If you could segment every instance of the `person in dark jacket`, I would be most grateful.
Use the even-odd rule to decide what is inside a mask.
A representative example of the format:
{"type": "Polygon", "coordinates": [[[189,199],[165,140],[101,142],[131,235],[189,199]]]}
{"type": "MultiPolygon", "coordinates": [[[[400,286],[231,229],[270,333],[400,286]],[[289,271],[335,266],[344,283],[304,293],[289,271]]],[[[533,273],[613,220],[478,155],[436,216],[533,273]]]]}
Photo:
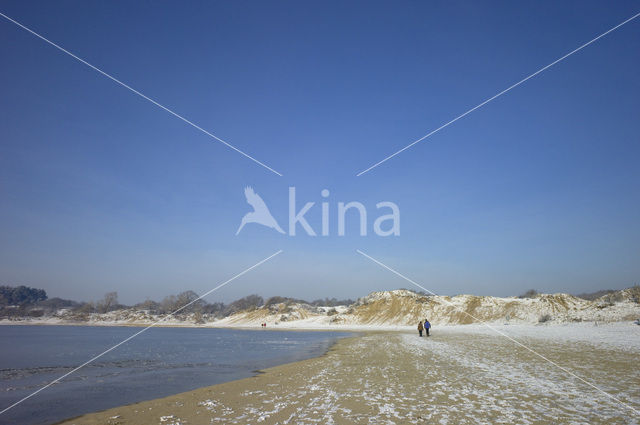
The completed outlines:
{"type": "Polygon", "coordinates": [[[426,334],[426,336],[430,336],[429,333],[429,332],[431,325],[430,323],[426,318],[424,322],[424,327],[426,334]]]}
{"type": "Polygon", "coordinates": [[[419,333],[419,336],[422,337],[423,329],[424,329],[422,321],[420,321],[417,328],[419,333]]]}

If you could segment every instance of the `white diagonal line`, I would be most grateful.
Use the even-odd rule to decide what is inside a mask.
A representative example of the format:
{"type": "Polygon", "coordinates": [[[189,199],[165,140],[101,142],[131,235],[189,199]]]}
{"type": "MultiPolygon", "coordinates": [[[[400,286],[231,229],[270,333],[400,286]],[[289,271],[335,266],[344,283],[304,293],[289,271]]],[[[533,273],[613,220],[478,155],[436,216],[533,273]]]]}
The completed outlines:
{"type": "Polygon", "coordinates": [[[176,310],[159,320],[144,328],[115,345],[94,357],[67,373],[52,381],[29,395],[0,411],[0,415],[30,398],[47,388],[63,379],[89,364],[146,331],[161,322],[170,317],[220,288],[224,286],[253,269],[257,267],[284,251],[280,250],[241,272],[185,305],[176,310]]]}
{"type": "MultiPolygon", "coordinates": [[[[497,333],[505,337],[519,346],[525,349],[560,369],[561,370],[600,392],[616,402],[626,407],[631,410],[636,414],[640,415],[640,412],[633,407],[608,393],[567,369],[561,366],[534,350],[485,322],[479,319],[455,305],[455,304],[443,298],[441,299],[443,301],[452,306],[457,310],[463,313],[497,333]]],[[[374,262],[384,268],[390,271],[408,282],[426,291],[432,295],[436,296],[438,295],[388,266],[370,256],[358,249],[355,249],[358,253],[374,262]]]]}
{"type": "Polygon", "coordinates": [[[138,91],[111,75],[91,64],[67,50],[17,21],[6,15],[0,12],[1,16],[61,51],[94,70],[108,78],[137,95],[157,106],[203,133],[220,142],[235,151],[277,175],[282,176],[282,174],[268,166],[219,137],[206,130],[177,113],[138,91]]]}
{"type": "Polygon", "coordinates": [[[481,103],[465,112],[453,119],[413,142],[357,174],[358,177],[362,175],[422,141],[483,106],[544,71],[586,47],[629,22],[637,18],[640,14],[640,12],[608,30],[554,61],[512,85],[495,95],[487,99],[481,103]]]}

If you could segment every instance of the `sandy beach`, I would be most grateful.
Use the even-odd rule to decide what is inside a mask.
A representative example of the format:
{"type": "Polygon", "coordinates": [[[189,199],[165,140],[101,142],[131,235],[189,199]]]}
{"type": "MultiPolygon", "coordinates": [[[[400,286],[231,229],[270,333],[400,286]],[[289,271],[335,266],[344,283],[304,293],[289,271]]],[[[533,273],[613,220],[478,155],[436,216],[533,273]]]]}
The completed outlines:
{"type": "Polygon", "coordinates": [[[640,327],[630,324],[596,326],[584,324],[563,326],[501,326],[500,330],[619,400],[613,399],[504,337],[483,326],[465,326],[436,329],[432,336],[420,338],[413,332],[370,331],[355,337],[339,340],[324,356],[268,369],[256,376],[158,399],[115,408],[65,421],[66,425],[171,424],[240,424],[253,423],[276,424],[355,423],[424,424],[428,423],[477,424],[515,423],[630,424],[638,423],[637,409],[640,404],[640,373],[635,365],[640,348],[640,327]]]}

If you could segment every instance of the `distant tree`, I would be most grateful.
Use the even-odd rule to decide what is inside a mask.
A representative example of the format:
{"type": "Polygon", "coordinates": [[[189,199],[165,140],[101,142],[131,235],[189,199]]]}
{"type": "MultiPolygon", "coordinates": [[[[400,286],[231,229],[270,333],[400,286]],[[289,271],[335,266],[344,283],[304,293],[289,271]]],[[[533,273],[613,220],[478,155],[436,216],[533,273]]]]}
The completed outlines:
{"type": "Polygon", "coordinates": [[[254,309],[263,305],[264,304],[264,300],[261,296],[253,294],[242,298],[235,301],[230,304],[225,308],[224,315],[226,316],[244,310],[254,309]]]}
{"type": "Polygon", "coordinates": [[[103,299],[96,303],[96,310],[100,313],[106,313],[112,310],[117,306],[118,302],[118,297],[117,292],[109,292],[104,295],[103,299]]]}
{"type": "Polygon", "coordinates": [[[311,304],[315,306],[320,306],[333,307],[341,305],[350,305],[355,303],[355,301],[350,299],[339,300],[335,298],[327,298],[323,299],[318,299],[312,302],[311,304]]]}
{"type": "Polygon", "coordinates": [[[170,295],[166,297],[160,302],[159,309],[159,313],[164,314],[172,313],[172,312],[176,310],[175,306],[177,305],[177,297],[174,295],[170,295]]]}
{"type": "Polygon", "coordinates": [[[213,315],[217,317],[222,316],[223,312],[225,308],[225,304],[221,302],[216,302],[214,303],[208,303],[204,305],[202,309],[202,313],[205,314],[213,315]]]}
{"type": "Polygon", "coordinates": [[[537,290],[531,289],[529,290],[523,294],[519,295],[518,298],[523,298],[521,299],[528,298],[536,298],[538,294],[537,290]]]}
{"type": "Polygon", "coordinates": [[[177,302],[176,309],[182,309],[179,313],[184,313],[201,312],[205,304],[205,302],[201,299],[199,299],[199,295],[192,290],[188,290],[178,294],[177,298],[177,302]]]}
{"type": "Polygon", "coordinates": [[[152,300],[148,299],[147,300],[141,303],[134,305],[133,307],[138,310],[147,310],[151,313],[155,314],[155,313],[159,312],[160,308],[160,304],[152,300]]]}
{"type": "Polygon", "coordinates": [[[40,301],[48,299],[45,291],[41,289],[32,288],[24,286],[13,287],[7,286],[0,286],[0,305],[12,305],[21,306],[34,304],[40,301]]]}
{"type": "Polygon", "coordinates": [[[584,293],[576,295],[576,297],[587,300],[592,301],[604,296],[607,295],[617,292],[616,290],[610,289],[607,289],[603,290],[599,290],[594,292],[588,293],[584,293]]]}
{"type": "Polygon", "coordinates": [[[283,303],[288,304],[295,304],[293,303],[302,304],[310,304],[309,302],[305,300],[287,297],[279,296],[273,296],[268,299],[264,304],[266,306],[283,303]]]}
{"type": "Polygon", "coordinates": [[[198,311],[203,312],[201,311],[205,308],[206,302],[200,299],[199,298],[198,294],[191,290],[187,290],[177,295],[171,295],[164,298],[159,307],[159,312],[163,314],[168,314],[176,312],[177,316],[184,313],[192,313],[198,311]]]}

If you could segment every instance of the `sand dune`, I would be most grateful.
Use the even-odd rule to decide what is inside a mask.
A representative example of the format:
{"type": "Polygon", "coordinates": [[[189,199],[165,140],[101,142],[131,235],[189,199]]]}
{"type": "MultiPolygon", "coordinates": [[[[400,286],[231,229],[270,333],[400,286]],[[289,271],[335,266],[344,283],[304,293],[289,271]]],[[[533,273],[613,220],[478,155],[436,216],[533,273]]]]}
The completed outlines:
{"type": "Polygon", "coordinates": [[[334,314],[328,314],[330,309],[320,308],[298,303],[283,303],[242,312],[216,322],[220,326],[257,325],[264,322],[282,327],[328,327],[342,325],[356,327],[361,326],[380,327],[414,327],[420,319],[428,318],[432,323],[445,324],[467,324],[483,322],[502,323],[537,323],[543,321],[553,323],[564,323],[588,321],[610,322],[634,320],[640,318],[640,287],[634,287],[591,301],[584,300],[568,294],[540,294],[534,298],[498,297],[466,295],[449,296],[426,296],[407,290],[399,290],[375,292],[359,299],[354,305],[338,307],[334,314]]]}

